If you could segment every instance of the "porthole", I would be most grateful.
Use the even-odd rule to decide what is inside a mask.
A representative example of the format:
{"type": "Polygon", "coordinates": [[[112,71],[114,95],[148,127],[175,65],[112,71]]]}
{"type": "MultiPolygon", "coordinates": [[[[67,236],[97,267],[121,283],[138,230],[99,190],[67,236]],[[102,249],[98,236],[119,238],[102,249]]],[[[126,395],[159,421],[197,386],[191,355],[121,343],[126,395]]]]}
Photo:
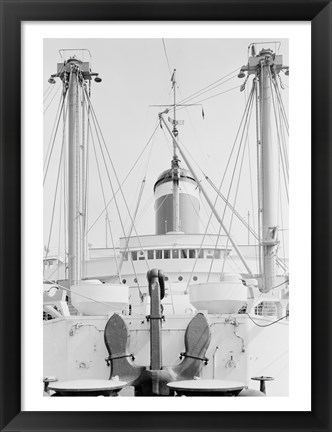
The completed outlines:
{"type": "Polygon", "coordinates": [[[137,278],[134,278],[134,283],[137,283],[137,278]]]}
{"type": "Polygon", "coordinates": [[[126,279],[123,279],[122,282],[124,285],[126,283],[126,279]]]}
{"type": "Polygon", "coordinates": [[[197,281],[198,279],[197,275],[196,277],[195,275],[193,278],[194,281],[197,281]]]}
{"type": "Polygon", "coordinates": [[[178,278],[179,281],[182,281],[183,279],[182,275],[181,277],[180,275],[178,278]]]}
{"type": "Polygon", "coordinates": [[[165,276],[164,279],[166,281],[170,280],[169,279],[168,276],[165,276]]]}

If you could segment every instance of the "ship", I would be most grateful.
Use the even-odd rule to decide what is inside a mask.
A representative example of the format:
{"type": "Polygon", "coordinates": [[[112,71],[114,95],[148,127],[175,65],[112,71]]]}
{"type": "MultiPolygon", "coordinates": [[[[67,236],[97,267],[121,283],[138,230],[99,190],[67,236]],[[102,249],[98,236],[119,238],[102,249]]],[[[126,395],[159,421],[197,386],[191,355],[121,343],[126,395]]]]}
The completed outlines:
{"type": "Polygon", "coordinates": [[[280,246],[286,231],[280,225],[281,203],[288,198],[288,120],[282,92],[288,90],[283,81],[289,74],[289,67],[283,63],[283,55],[279,53],[280,43],[257,42],[249,44],[247,62],[236,71],[237,91],[246,95],[243,111],[228,114],[237,118],[239,123],[228,159],[225,172],[217,174],[218,185],[194,161],[181,137],[184,121],[180,118],[184,110],[201,109],[202,122],[206,114],[201,101],[202,95],[227,82],[227,76],[185,98],[178,95],[177,69],[170,70],[170,89],[172,100],[167,104],[151,105],[156,121],[152,136],[161,132],[171,148],[170,161],[162,157],[159,173],[153,183],[154,231],[141,235],[137,227],[147,175],[133,179],[135,204],[131,209],[123,191],[123,184],[133,169],[128,167],[128,176],[119,175],[108,142],[102,131],[92,96],[92,87],[103,85],[99,73],[92,70],[90,50],[60,50],[61,58],[44,94],[47,100],[57,83],[61,91],[58,110],[44,164],[44,183],[48,181],[57,135],[60,142],[55,195],[63,190],[63,199],[53,199],[51,228],[56,208],[60,208],[59,224],[63,243],[63,255],[52,251],[49,237],[44,251],[43,292],[43,314],[44,396],[51,396],[258,396],[287,396],[289,392],[289,274],[287,257],[279,255],[286,250],[280,246]],[[88,242],[88,207],[89,157],[94,157],[100,181],[102,163],[109,183],[109,197],[102,188],[102,210],[96,221],[105,221],[106,247],[92,247],[88,242]],[[244,162],[250,155],[248,144],[253,145],[256,156],[256,192],[257,212],[255,225],[237,211],[239,181],[244,162]],[[238,244],[234,233],[235,219],[248,234],[248,244],[238,244]],[[120,239],[114,238],[114,221],[119,215],[120,239]],[[207,217],[203,228],[201,214],[205,205],[207,217]],[[251,138],[253,126],[255,141],[251,138]]]}

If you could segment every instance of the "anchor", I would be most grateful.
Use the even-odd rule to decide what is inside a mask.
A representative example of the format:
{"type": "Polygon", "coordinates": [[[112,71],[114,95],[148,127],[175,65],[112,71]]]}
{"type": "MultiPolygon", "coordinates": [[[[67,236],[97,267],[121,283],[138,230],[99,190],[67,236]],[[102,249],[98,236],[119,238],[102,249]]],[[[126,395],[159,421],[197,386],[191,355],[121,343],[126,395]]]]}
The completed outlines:
{"type": "Polygon", "coordinates": [[[126,323],[122,317],[115,313],[110,318],[105,326],[104,335],[104,341],[109,354],[109,355],[105,360],[110,367],[111,365],[110,379],[117,377],[122,381],[128,382],[128,385],[135,385],[139,380],[143,371],[145,370],[145,366],[138,366],[134,364],[135,356],[128,351],[130,343],[130,332],[126,323]]]}
{"type": "Polygon", "coordinates": [[[204,314],[198,312],[187,326],[184,339],[185,351],[180,354],[180,361],[176,366],[162,368],[162,320],[164,320],[161,309],[161,301],[165,294],[163,274],[161,270],[153,269],[147,273],[149,287],[150,303],[150,314],[147,318],[150,324],[150,368],[148,369],[143,366],[135,366],[134,361],[134,354],[129,352],[130,332],[124,319],[119,314],[113,314],[108,321],[105,328],[104,337],[109,356],[106,360],[111,367],[110,379],[118,376],[121,381],[126,381],[135,388],[135,396],[169,396],[172,392],[167,386],[168,382],[193,379],[200,375],[203,365],[209,361],[205,356],[211,337],[210,327],[204,314]]]}

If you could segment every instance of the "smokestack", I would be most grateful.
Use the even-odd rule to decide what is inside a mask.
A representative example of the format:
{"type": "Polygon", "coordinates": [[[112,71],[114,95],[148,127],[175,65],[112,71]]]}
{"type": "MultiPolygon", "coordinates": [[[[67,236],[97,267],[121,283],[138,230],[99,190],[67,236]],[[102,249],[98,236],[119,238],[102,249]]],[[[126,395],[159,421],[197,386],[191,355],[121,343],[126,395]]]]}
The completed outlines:
{"type": "MultiPolygon", "coordinates": [[[[181,168],[180,172],[179,187],[179,208],[180,232],[191,234],[199,233],[199,211],[200,207],[199,194],[199,190],[196,181],[189,171],[181,168]]],[[[156,234],[164,234],[175,231],[173,225],[173,191],[172,168],[163,172],[158,178],[154,186],[155,208],[156,234]]]]}

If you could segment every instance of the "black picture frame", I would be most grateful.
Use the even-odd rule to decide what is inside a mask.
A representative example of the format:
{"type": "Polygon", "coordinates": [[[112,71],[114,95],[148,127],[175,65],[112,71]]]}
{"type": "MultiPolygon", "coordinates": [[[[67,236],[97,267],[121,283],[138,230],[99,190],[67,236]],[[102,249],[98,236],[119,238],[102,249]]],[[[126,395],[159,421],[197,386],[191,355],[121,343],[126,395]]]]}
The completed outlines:
{"type": "MultiPolygon", "coordinates": [[[[331,166],[331,138],[332,16],[332,3],[326,0],[153,0],[83,0],[79,1],[33,0],[0,0],[1,28],[1,135],[0,174],[1,182],[0,243],[1,247],[0,264],[1,289],[0,314],[1,329],[0,372],[0,431],[156,431],[296,431],[332,431],[331,412],[331,322],[331,242],[332,238],[331,223],[331,166]],[[312,84],[312,302],[312,311],[303,311],[303,320],[312,313],[312,410],[308,412],[174,412],[114,412],[21,412],[21,265],[21,194],[21,22],[28,21],[103,21],[108,20],[133,20],[158,21],[163,20],[224,21],[311,21],[312,31],[312,53],[311,62],[312,84]]],[[[303,68],[310,68],[310,58],[303,59],[303,68]]],[[[305,247],[307,233],[303,233],[303,243],[297,247],[305,247]]],[[[307,335],[302,335],[304,345],[307,335]]]]}

